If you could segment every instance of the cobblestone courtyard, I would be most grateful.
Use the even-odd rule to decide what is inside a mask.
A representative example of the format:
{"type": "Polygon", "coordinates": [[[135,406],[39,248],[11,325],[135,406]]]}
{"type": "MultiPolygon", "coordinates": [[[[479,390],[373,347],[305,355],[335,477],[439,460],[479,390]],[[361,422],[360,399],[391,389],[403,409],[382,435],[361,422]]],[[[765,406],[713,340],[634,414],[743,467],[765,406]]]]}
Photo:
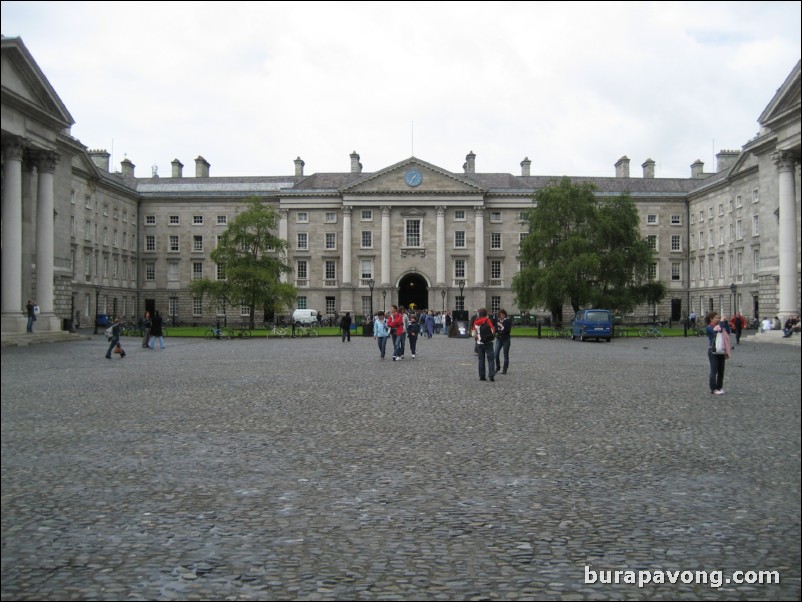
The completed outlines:
{"type": "Polygon", "coordinates": [[[105,360],[105,339],[2,349],[2,600],[394,600],[655,599],[800,600],[800,347],[755,343],[748,337],[727,363],[724,397],[708,394],[705,341],[697,338],[601,343],[513,339],[510,374],[479,383],[471,342],[440,337],[419,343],[418,359],[380,362],[373,340],[355,337],[345,345],[337,338],[230,342],[168,339],[166,351],[148,351],[128,340],[126,359],[105,360]],[[594,571],[721,571],[725,580],[738,571],[777,571],[780,584],[585,584],[586,567],[594,571]]]}

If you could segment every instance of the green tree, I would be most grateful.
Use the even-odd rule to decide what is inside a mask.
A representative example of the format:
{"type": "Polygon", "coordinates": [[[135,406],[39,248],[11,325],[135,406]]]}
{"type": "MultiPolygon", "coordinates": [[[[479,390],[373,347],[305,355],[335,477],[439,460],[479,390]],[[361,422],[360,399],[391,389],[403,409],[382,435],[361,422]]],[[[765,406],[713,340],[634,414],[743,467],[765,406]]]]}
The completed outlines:
{"type": "Polygon", "coordinates": [[[192,295],[209,298],[209,308],[216,308],[222,301],[234,306],[243,303],[250,307],[250,328],[254,327],[255,308],[261,308],[265,314],[292,306],[297,296],[297,290],[291,285],[280,281],[281,274],[290,272],[289,266],[283,262],[286,243],[275,235],[278,223],[278,213],[255,196],[245,199],[246,209],[233,218],[220,238],[217,246],[211,254],[211,258],[225,274],[225,280],[198,279],[191,282],[190,289],[192,295]]]}
{"type": "Polygon", "coordinates": [[[521,243],[522,270],[513,278],[513,288],[519,308],[546,307],[558,323],[563,321],[562,308],[568,302],[575,312],[584,306],[604,307],[617,311],[629,311],[641,303],[659,301],[665,293],[665,286],[648,280],[649,266],[653,260],[653,251],[640,236],[637,210],[628,194],[602,200],[596,198],[594,185],[587,183],[573,183],[566,177],[535,193],[533,208],[528,213],[529,233],[521,243]]]}

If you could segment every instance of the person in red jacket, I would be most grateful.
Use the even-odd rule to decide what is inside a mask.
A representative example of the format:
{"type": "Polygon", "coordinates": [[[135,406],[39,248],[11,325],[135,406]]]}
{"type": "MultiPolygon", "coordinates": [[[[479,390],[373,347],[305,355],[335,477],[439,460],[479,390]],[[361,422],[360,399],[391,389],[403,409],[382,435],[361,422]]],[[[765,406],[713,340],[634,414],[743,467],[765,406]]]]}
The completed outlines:
{"type": "Polygon", "coordinates": [[[394,336],[393,362],[402,358],[401,348],[403,340],[402,336],[404,333],[404,323],[403,316],[399,311],[397,305],[391,305],[391,314],[387,321],[387,324],[394,336]]]}
{"type": "Polygon", "coordinates": [[[483,381],[486,380],[486,376],[485,361],[487,361],[487,374],[490,381],[494,381],[495,373],[496,370],[494,348],[495,330],[493,323],[488,317],[486,308],[480,308],[478,311],[478,316],[473,325],[477,345],[478,357],[478,365],[479,379],[483,381]],[[486,332],[488,336],[484,336],[486,332]]]}

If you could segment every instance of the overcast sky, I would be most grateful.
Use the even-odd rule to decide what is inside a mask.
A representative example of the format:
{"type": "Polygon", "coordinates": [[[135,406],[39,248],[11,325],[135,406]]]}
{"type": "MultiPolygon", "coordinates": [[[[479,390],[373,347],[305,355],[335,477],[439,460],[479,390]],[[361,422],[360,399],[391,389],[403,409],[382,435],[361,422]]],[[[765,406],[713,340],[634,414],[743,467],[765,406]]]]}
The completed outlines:
{"type": "Polygon", "coordinates": [[[225,2],[20,2],[2,1],[2,35],[21,38],[75,119],[72,134],[88,147],[111,151],[114,171],[126,156],[137,165],[136,176],[147,177],[155,165],[161,177],[169,177],[173,158],[185,164],[184,175],[194,176],[194,159],[201,154],[211,165],[211,176],[289,175],[297,155],[306,162],[305,173],[350,171],[350,152],[359,152],[364,171],[373,172],[413,156],[458,173],[469,151],[476,153],[476,171],[520,174],[520,160],[530,158],[532,175],[614,176],[614,163],[625,154],[631,159],[631,175],[639,177],[646,158],[656,160],[656,177],[689,177],[693,160],[705,161],[705,171],[715,171],[715,153],[721,149],[739,149],[758,132],[757,118],[800,58],[800,2],[596,2],[592,3],[490,2],[225,2]]]}

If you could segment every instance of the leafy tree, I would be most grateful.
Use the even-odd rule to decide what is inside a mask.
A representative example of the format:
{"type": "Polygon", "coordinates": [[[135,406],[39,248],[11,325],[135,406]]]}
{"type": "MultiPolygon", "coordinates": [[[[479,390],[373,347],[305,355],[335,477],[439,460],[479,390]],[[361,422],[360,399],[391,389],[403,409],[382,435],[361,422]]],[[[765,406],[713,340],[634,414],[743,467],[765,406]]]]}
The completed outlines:
{"type": "Polygon", "coordinates": [[[521,243],[522,270],[514,277],[512,284],[519,307],[541,306],[549,309],[556,321],[563,322],[562,307],[568,302],[576,313],[583,306],[603,307],[623,312],[631,310],[640,303],[658,301],[666,294],[664,285],[648,280],[649,265],[653,262],[653,251],[640,236],[637,211],[629,195],[601,200],[596,199],[594,185],[587,183],[574,184],[566,177],[537,192],[534,198],[534,206],[528,213],[529,233],[521,243]]]}
{"type": "Polygon", "coordinates": [[[225,280],[198,279],[191,282],[190,289],[192,294],[198,296],[208,296],[210,309],[215,308],[222,301],[232,305],[247,304],[250,308],[250,328],[254,327],[255,308],[259,307],[265,314],[291,306],[297,297],[295,286],[280,281],[281,274],[290,272],[290,268],[283,260],[286,243],[275,235],[278,223],[278,213],[255,196],[245,199],[246,208],[231,221],[219,240],[217,248],[211,253],[211,258],[225,273],[225,280]]]}

